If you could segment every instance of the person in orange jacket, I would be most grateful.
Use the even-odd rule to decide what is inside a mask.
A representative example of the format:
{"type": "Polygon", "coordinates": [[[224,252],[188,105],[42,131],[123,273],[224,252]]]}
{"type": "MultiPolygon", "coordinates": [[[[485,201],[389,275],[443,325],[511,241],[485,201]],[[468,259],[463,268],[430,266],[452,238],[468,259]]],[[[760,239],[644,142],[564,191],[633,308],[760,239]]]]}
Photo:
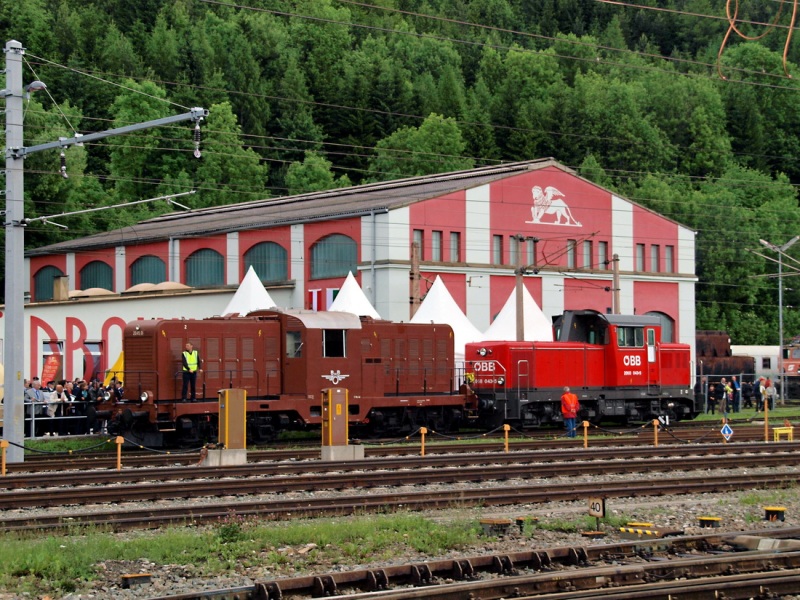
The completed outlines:
{"type": "Polygon", "coordinates": [[[565,386],[563,389],[564,393],[561,397],[561,409],[568,437],[576,437],[576,423],[577,413],[580,408],[579,402],[577,396],[571,392],[569,387],[565,386]]]}

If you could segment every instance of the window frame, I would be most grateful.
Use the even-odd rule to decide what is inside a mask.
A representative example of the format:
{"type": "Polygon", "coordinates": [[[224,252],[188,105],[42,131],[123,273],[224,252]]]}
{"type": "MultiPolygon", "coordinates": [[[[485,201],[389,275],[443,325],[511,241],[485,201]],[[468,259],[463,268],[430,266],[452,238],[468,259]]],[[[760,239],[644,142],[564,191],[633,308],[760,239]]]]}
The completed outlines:
{"type": "Polygon", "coordinates": [[[338,233],[333,233],[318,239],[310,248],[309,280],[326,279],[346,277],[348,273],[357,274],[358,256],[358,246],[354,239],[344,234],[338,233]],[[319,256],[322,252],[332,250],[336,250],[331,257],[319,256]],[[342,244],[339,249],[333,244],[342,244]]]}

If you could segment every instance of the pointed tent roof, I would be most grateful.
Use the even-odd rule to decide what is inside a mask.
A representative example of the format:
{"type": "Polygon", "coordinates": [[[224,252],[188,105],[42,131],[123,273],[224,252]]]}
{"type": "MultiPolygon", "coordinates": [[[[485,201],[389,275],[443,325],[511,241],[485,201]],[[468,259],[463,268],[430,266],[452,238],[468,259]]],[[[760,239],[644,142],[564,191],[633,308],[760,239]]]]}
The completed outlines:
{"type": "Polygon", "coordinates": [[[460,308],[438,275],[417,311],[409,322],[416,323],[442,323],[450,325],[454,330],[455,353],[456,360],[464,360],[464,350],[465,344],[483,339],[481,332],[472,323],[460,308]]]}
{"type": "Polygon", "coordinates": [[[369,316],[377,319],[381,319],[380,315],[370,302],[359,285],[352,273],[353,272],[349,272],[336,297],[328,310],[333,311],[346,312],[361,316],[369,316]]]}
{"type": "MultiPolygon", "coordinates": [[[[527,288],[523,286],[524,330],[524,341],[553,341],[552,324],[551,320],[546,317],[533,298],[527,288]]],[[[516,340],[516,290],[512,290],[511,294],[498,315],[483,335],[484,340],[516,340]]]]}
{"type": "Polygon", "coordinates": [[[251,265],[241,284],[221,315],[238,315],[243,316],[255,311],[260,310],[269,309],[277,306],[261,282],[253,267],[251,265]]]}

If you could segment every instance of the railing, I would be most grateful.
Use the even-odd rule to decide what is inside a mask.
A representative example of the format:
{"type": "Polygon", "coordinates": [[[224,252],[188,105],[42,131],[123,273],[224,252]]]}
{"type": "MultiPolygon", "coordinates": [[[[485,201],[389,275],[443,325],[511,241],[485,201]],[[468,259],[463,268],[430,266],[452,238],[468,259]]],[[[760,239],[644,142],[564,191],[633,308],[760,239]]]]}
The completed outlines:
{"type": "Polygon", "coordinates": [[[25,428],[26,437],[30,438],[47,437],[54,435],[80,435],[92,433],[101,433],[100,429],[103,425],[103,419],[97,419],[98,431],[90,431],[90,417],[87,413],[89,407],[97,403],[83,400],[52,403],[47,401],[24,402],[25,428]],[[46,413],[51,404],[55,404],[56,414],[51,417],[46,413]]]}
{"type": "MultiPolygon", "coordinates": [[[[279,389],[272,390],[273,382],[278,379],[277,371],[266,375],[266,387],[262,390],[261,373],[255,369],[242,370],[238,369],[224,369],[212,370],[204,369],[202,373],[198,373],[197,386],[197,398],[208,399],[208,380],[220,383],[214,385],[214,395],[212,399],[216,399],[216,391],[227,385],[227,389],[240,388],[248,390],[248,394],[260,397],[280,393],[279,389]]],[[[180,398],[182,392],[183,378],[183,369],[173,372],[173,390],[171,398],[159,398],[160,401],[173,401],[180,398]]]]}

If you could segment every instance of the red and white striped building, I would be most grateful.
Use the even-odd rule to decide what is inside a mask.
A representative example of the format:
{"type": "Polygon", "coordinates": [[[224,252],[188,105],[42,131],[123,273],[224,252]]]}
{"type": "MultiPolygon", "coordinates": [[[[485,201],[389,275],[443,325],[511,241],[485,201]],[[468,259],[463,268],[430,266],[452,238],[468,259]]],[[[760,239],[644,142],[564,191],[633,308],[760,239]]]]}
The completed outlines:
{"type": "Polygon", "coordinates": [[[111,367],[120,351],[123,323],[139,318],[172,317],[198,318],[221,313],[249,267],[253,267],[279,307],[326,310],[350,270],[354,271],[363,290],[383,318],[406,322],[410,317],[410,281],[413,242],[419,242],[422,295],[438,274],[469,319],[484,331],[513,291],[517,264],[534,265],[523,281],[545,314],[552,317],[567,309],[612,310],[613,256],[618,255],[620,313],[658,314],[665,328],[664,340],[695,344],[695,236],[692,230],[590,182],[550,158],[165,215],[128,227],[28,251],[25,257],[30,300],[26,307],[26,374],[39,374],[47,354],[63,355],[63,377],[71,378],[111,367]],[[172,281],[192,288],[169,291],[172,281]]]}

